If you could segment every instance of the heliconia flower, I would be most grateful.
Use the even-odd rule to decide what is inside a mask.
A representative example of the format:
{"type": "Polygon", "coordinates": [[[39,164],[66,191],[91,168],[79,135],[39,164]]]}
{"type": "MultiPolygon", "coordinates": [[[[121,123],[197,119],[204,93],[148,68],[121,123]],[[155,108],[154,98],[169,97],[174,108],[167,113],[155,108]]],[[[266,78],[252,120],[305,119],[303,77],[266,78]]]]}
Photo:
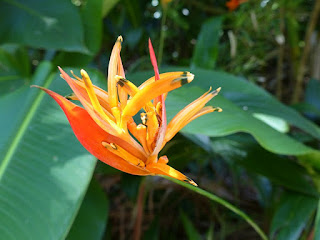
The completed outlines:
{"type": "Polygon", "coordinates": [[[197,186],[195,182],[178,171],[167,165],[169,159],[165,156],[158,157],[159,152],[183,127],[193,120],[205,114],[222,110],[209,106],[205,107],[206,103],[212,99],[220,90],[209,91],[191,103],[183,109],[167,124],[165,102],[167,93],[193,80],[194,75],[188,72],[171,72],[159,74],[155,55],[149,39],[150,58],[156,74],[138,87],[126,79],[120,55],[122,36],[117,39],[111,54],[108,70],[108,92],[92,84],[90,78],[85,70],[81,69],[81,78],[76,76],[72,78],[59,67],[62,77],[72,89],[73,94],[66,98],[50,90],[36,86],[51,96],[60,106],[67,117],[75,135],[83,146],[93,155],[103,162],[124,172],[136,175],[166,175],[197,186]],[[142,123],[136,124],[132,117],[137,114],[142,108],[144,110],[140,115],[142,123]],[[75,104],[68,100],[77,100],[81,102],[83,108],[75,104]]]}
{"type": "Polygon", "coordinates": [[[228,0],[230,1],[226,2],[226,5],[229,10],[229,11],[233,11],[239,7],[239,5],[243,3],[249,1],[247,0],[228,0]]]}

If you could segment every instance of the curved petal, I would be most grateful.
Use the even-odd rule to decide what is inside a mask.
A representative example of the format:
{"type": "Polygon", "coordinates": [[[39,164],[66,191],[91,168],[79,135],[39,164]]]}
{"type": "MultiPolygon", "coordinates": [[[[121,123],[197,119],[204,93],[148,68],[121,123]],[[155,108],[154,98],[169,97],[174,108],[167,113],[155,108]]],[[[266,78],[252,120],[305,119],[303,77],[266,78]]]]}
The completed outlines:
{"type": "Polygon", "coordinates": [[[124,172],[136,175],[148,175],[153,174],[144,168],[139,167],[132,164],[123,159],[107,150],[102,144],[102,142],[110,142],[115,143],[121,146],[129,152],[137,157],[141,157],[138,151],[132,146],[121,139],[107,133],[99,126],[96,123],[90,116],[87,111],[66,99],[60,95],[50,90],[36,86],[44,91],[52,97],[60,106],[64,112],[67,117],[72,128],[74,133],[82,145],[93,155],[103,162],[111,166],[124,172]]]}
{"type": "Polygon", "coordinates": [[[158,162],[157,163],[153,163],[146,165],[146,169],[153,173],[161,175],[165,175],[179,180],[182,181],[186,182],[195,186],[197,186],[197,184],[191,179],[186,176],[180,172],[171,167],[164,163],[158,162]]]}

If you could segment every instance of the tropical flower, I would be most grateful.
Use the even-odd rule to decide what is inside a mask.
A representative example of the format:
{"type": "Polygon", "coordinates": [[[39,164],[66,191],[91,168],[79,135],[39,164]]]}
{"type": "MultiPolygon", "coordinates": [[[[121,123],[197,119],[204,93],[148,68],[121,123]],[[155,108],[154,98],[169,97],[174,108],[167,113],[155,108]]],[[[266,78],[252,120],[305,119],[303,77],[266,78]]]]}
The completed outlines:
{"type": "Polygon", "coordinates": [[[247,0],[228,0],[230,1],[226,2],[226,5],[229,10],[229,11],[233,11],[239,7],[239,5],[243,3],[249,1],[247,0]]]}
{"type": "Polygon", "coordinates": [[[220,92],[220,87],[216,90],[207,92],[184,108],[167,125],[165,102],[167,93],[193,80],[194,75],[188,72],[171,72],[159,74],[155,55],[149,39],[149,47],[151,60],[156,74],[138,87],[125,78],[125,74],[120,56],[122,36],[117,39],[111,54],[108,70],[108,92],[92,84],[89,76],[85,70],[81,70],[81,78],[76,76],[71,72],[74,77],[73,79],[59,67],[62,78],[66,81],[73,91],[72,95],[66,98],[50,90],[39,87],[51,96],[60,106],[66,115],[75,135],[83,146],[93,155],[103,162],[124,172],[136,175],[165,175],[196,185],[195,182],[178,171],[167,165],[168,161],[167,156],[157,157],[160,151],[168,141],[172,139],[180,129],[193,120],[205,114],[222,109],[204,105],[220,92]],[[138,124],[133,120],[133,116],[137,114],[142,109],[140,116],[142,123],[138,124]],[[68,100],[77,100],[81,102],[83,108],[75,104],[68,100]]]}

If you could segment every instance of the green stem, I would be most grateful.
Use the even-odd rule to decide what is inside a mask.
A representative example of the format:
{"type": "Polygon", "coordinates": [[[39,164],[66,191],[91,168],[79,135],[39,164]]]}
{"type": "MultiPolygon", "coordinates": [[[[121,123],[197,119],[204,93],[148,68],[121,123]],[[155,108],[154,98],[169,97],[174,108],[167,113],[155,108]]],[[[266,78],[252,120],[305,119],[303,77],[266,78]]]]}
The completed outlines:
{"type": "MultiPolygon", "coordinates": [[[[278,53],[277,64],[276,86],[276,95],[279,100],[280,102],[282,98],[283,74],[283,70],[284,54],[284,43],[279,43],[278,53]]],[[[285,14],[284,11],[284,6],[281,6],[280,9],[280,32],[283,37],[285,33],[285,27],[284,18],[285,14]]]]}
{"type": "Polygon", "coordinates": [[[200,188],[178,180],[165,176],[161,176],[169,180],[189,189],[205,197],[209,198],[209,199],[218,203],[227,208],[245,220],[259,235],[263,240],[268,240],[268,238],[258,225],[245,213],[231,204],[225,200],[215,195],[200,188]]]}
{"type": "Polygon", "coordinates": [[[311,47],[310,40],[313,32],[317,24],[317,20],[319,16],[320,12],[320,0],[316,0],[309,20],[305,36],[304,42],[305,44],[298,68],[298,69],[295,86],[292,98],[292,103],[295,103],[299,101],[302,92],[303,84],[303,79],[305,75],[306,66],[311,47]]]}

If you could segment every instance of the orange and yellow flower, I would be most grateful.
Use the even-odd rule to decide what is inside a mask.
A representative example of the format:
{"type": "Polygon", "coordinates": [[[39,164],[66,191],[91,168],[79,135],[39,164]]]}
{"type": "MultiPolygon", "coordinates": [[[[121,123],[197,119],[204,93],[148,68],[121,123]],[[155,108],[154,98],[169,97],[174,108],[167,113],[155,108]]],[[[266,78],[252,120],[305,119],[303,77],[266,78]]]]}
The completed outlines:
{"type": "Polygon", "coordinates": [[[243,3],[249,1],[247,0],[228,0],[230,1],[226,2],[226,5],[229,10],[229,11],[233,11],[239,7],[239,5],[243,3]]]}
{"type": "Polygon", "coordinates": [[[81,69],[81,78],[76,76],[72,78],[59,67],[62,77],[69,85],[74,93],[68,99],[50,90],[39,87],[47,93],[60,105],[68,119],[74,133],[82,145],[93,155],[103,162],[124,172],[136,175],[165,175],[196,185],[194,181],[168,165],[168,158],[164,156],[158,157],[159,152],[183,127],[193,120],[203,115],[220,109],[204,105],[220,92],[220,87],[216,90],[207,92],[184,108],[167,124],[165,102],[167,93],[193,80],[194,75],[189,72],[171,72],[159,74],[155,56],[150,40],[149,46],[151,61],[156,74],[138,87],[125,78],[125,74],[120,56],[122,36],[117,39],[111,54],[108,70],[108,92],[92,84],[90,78],[85,70],[81,69]],[[133,120],[133,116],[137,114],[142,109],[143,111],[140,115],[142,123],[138,124],[133,120]],[[68,100],[77,100],[81,102],[83,108],[75,104],[68,100]]]}

